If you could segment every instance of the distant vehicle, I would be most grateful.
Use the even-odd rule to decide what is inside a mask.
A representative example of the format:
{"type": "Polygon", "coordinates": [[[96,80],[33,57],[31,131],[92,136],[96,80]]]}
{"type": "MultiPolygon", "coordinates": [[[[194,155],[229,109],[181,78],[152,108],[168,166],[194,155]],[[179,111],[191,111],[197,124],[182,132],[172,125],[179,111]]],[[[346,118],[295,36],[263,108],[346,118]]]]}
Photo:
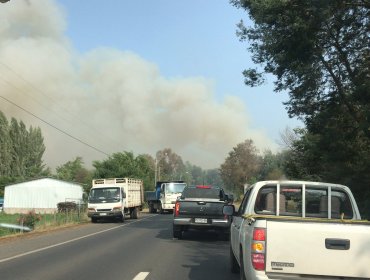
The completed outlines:
{"type": "Polygon", "coordinates": [[[167,211],[173,212],[174,206],[175,208],[175,203],[178,197],[181,196],[182,192],[186,185],[185,181],[158,181],[156,184],[155,191],[145,191],[145,200],[148,205],[150,213],[157,213],[157,209],[161,214],[167,211]]]}
{"type": "Polygon", "coordinates": [[[217,230],[222,238],[222,239],[227,240],[229,239],[231,217],[223,215],[223,207],[231,202],[225,193],[222,188],[202,185],[196,186],[188,186],[184,189],[180,198],[176,202],[174,211],[173,228],[173,238],[182,238],[182,233],[190,229],[210,229],[217,230]]]}
{"type": "Polygon", "coordinates": [[[89,194],[88,201],[88,216],[94,224],[99,219],[114,218],[124,222],[126,214],[129,214],[131,218],[136,219],[138,218],[144,202],[143,193],[143,181],[139,179],[123,178],[112,178],[108,179],[94,179],[92,182],[92,187],[89,194]]]}
{"type": "Polygon", "coordinates": [[[4,199],[2,198],[0,198],[0,212],[4,211],[3,210],[3,207],[4,199]]]}
{"type": "Polygon", "coordinates": [[[362,220],[353,196],[349,188],[341,185],[316,182],[290,181],[262,181],[248,187],[238,211],[236,213],[233,205],[224,206],[224,214],[232,215],[230,248],[231,272],[240,272],[240,279],[258,280],[265,279],[370,279],[370,222],[362,220]]]}

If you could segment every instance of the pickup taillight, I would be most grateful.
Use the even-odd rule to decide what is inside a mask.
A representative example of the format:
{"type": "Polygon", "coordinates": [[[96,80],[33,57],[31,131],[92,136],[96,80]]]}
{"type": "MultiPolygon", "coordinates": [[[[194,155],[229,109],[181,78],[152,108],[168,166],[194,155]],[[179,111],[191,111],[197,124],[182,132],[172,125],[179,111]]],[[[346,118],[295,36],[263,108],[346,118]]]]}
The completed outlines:
{"type": "Polygon", "coordinates": [[[179,215],[180,205],[179,201],[178,200],[175,204],[174,212],[174,216],[178,216],[179,215]]]}
{"type": "Polygon", "coordinates": [[[253,238],[251,246],[251,261],[254,269],[257,270],[265,270],[265,256],[266,250],[265,252],[266,242],[266,230],[263,228],[255,228],[253,232],[253,238]]]}

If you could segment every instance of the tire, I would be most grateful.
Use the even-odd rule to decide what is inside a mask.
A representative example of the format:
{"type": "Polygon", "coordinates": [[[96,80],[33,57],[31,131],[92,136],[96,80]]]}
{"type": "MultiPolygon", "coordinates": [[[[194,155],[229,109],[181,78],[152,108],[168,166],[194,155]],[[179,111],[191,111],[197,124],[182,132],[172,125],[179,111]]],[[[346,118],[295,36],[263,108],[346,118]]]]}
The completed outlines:
{"type": "Polygon", "coordinates": [[[160,214],[164,214],[164,211],[162,207],[162,204],[159,205],[159,210],[160,214]]]}
{"type": "Polygon", "coordinates": [[[240,247],[240,280],[246,280],[244,268],[243,259],[242,249],[240,247]]]}
{"type": "Polygon", "coordinates": [[[139,215],[139,211],[138,207],[135,207],[132,212],[132,218],[134,219],[138,219],[139,215]]]}
{"type": "Polygon", "coordinates": [[[125,221],[125,215],[123,212],[120,218],[119,216],[119,222],[124,223],[125,221]]]}
{"type": "Polygon", "coordinates": [[[230,246],[230,269],[232,273],[236,273],[235,274],[240,272],[240,269],[239,264],[238,264],[234,254],[232,250],[231,244],[230,246]]]}
{"type": "Polygon", "coordinates": [[[97,222],[97,218],[95,217],[91,217],[91,221],[92,223],[96,223],[97,222]]]}
{"type": "Polygon", "coordinates": [[[154,208],[152,204],[149,204],[149,213],[154,213],[154,208]]]}
{"type": "Polygon", "coordinates": [[[182,231],[180,226],[177,226],[173,225],[173,238],[181,239],[182,237],[182,231]]]}
{"type": "Polygon", "coordinates": [[[150,213],[157,213],[157,209],[155,208],[153,204],[150,204],[150,213]]]}

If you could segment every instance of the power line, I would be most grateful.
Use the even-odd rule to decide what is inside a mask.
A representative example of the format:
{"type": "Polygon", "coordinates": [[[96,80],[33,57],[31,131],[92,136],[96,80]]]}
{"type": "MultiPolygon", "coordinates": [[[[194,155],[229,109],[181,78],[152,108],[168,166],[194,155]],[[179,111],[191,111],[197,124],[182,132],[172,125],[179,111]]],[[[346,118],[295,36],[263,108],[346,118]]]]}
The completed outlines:
{"type": "MultiPolygon", "coordinates": [[[[60,106],[60,103],[58,102],[50,96],[48,95],[43,91],[27,80],[8,65],[0,61],[0,65],[1,65],[9,71],[13,73],[13,74],[24,82],[33,90],[38,93],[42,94],[45,98],[49,99],[52,103],[57,104],[60,106]]],[[[82,117],[68,109],[67,107],[63,106],[61,106],[63,110],[69,112],[70,115],[77,117],[82,124],[90,130],[88,131],[94,130],[92,131],[98,132],[95,128],[85,122],[82,117]]],[[[3,81],[17,90],[26,94],[38,104],[44,108],[51,111],[50,108],[45,107],[44,105],[39,102],[33,97],[24,92],[20,89],[8,81],[1,77],[0,77],[3,81]]],[[[69,123],[70,123],[70,120],[63,117],[61,115],[54,111],[54,114],[59,118],[69,123]]],[[[108,137],[110,141],[115,142],[113,143],[118,144],[120,143],[115,140],[117,139],[112,138],[108,135],[107,134],[104,140],[108,137]]]]}
{"type": "Polygon", "coordinates": [[[0,98],[4,99],[6,101],[14,106],[15,106],[27,113],[51,127],[55,129],[73,139],[83,144],[84,145],[89,147],[98,152],[103,154],[107,156],[109,156],[110,155],[101,150],[81,140],[77,138],[65,131],[61,129],[60,129],[52,124],[37,116],[31,112],[8,99],[3,96],[0,95],[0,98]]]}

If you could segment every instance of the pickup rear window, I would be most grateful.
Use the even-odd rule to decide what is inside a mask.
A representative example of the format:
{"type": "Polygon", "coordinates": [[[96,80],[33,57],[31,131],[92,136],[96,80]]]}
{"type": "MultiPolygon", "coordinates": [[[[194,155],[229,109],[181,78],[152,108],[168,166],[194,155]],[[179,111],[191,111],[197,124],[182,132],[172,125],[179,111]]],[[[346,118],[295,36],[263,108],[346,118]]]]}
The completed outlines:
{"type": "Polygon", "coordinates": [[[329,216],[328,206],[330,205],[331,210],[330,217],[336,219],[342,218],[349,219],[353,218],[353,212],[351,203],[347,193],[341,190],[333,188],[331,190],[331,201],[329,201],[329,188],[319,188],[316,186],[305,186],[305,192],[303,196],[303,187],[299,185],[280,185],[280,192],[277,198],[277,185],[266,185],[265,187],[261,188],[257,196],[255,207],[255,211],[257,214],[270,215],[276,215],[277,213],[276,204],[279,203],[279,215],[284,216],[298,216],[311,217],[328,218],[329,216]]]}
{"type": "Polygon", "coordinates": [[[203,198],[220,199],[222,195],[222,191],[218,188],[202,188],[190,187],[186,187],[183,192],[182,195],[182,197],[189,198],[203,198]]]}

